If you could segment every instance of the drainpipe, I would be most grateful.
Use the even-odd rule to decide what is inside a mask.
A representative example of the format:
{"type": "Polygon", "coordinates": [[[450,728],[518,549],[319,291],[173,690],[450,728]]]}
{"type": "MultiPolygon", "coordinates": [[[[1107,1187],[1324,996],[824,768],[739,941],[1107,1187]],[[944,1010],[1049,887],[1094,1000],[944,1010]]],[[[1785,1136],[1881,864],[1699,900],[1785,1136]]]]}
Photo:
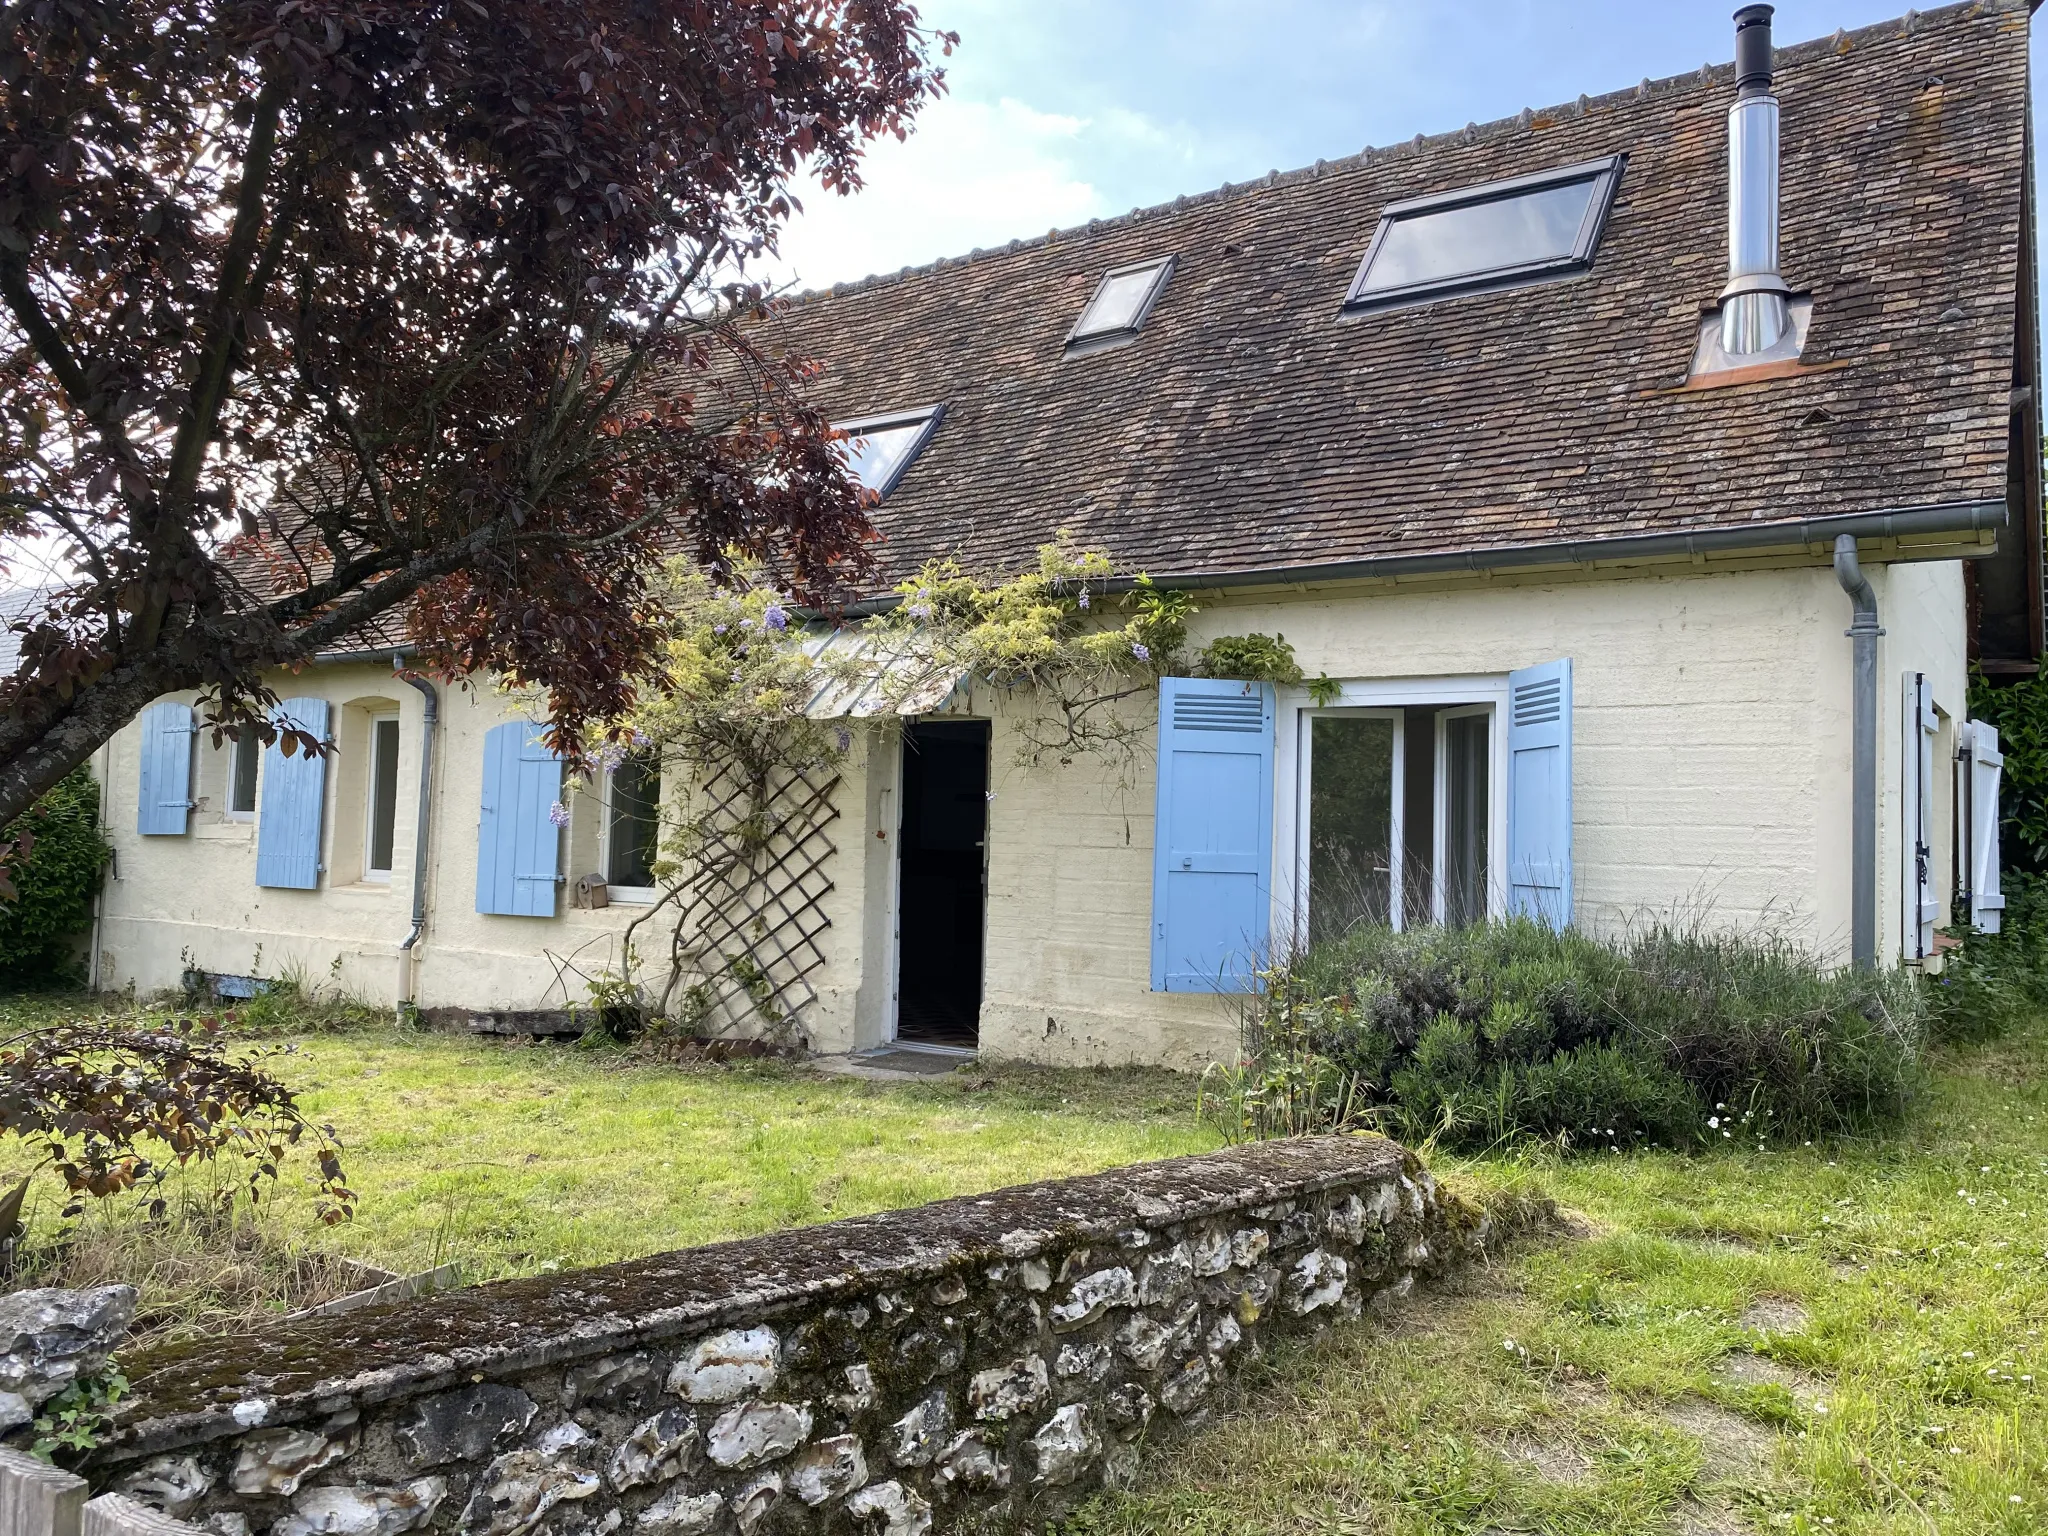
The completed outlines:
{"type": "Polygon", "coordinates": [[[1852,641],[1853,752],[1852,797],[1852,962],[1860,970],[1874,969],[1876,962],[1877,898],[1876,883],[1877,787],[1877,640],[1882,634],[1874,592],[1860,565],[1854,535],[1843,533],[1834,542],[1834,568],[1839,584],[1852,601],[1852,626],[1845,632],[1852,641]]]}
{"type": "MultiPolygon", "coordinates": [[[[415,865],[412,890],[411,930],[400,946],[400,997],[397,1008],[401,1023],[410,1011],[414,992],[414,951],[426,928],[428,864],[430,837],[433,752],[438,722],[438,695],[432,684],[414,676],[404,679],[423,694],[423,708],[418,807],[415,840],[415,865]]],[[[393,656],[394,670],[400,665],[401,657],[393,656]]]]}

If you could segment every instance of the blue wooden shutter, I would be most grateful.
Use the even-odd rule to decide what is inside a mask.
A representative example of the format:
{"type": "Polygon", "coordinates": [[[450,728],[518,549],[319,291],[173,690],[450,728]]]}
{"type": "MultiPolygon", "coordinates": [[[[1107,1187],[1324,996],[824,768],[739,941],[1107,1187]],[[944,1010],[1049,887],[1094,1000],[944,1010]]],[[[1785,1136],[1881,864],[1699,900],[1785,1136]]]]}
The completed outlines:
{"type": "MultiPolygon", "coordinates": [[[[283,753],[281,736],[265,748],[261,774],[257,838],[257,886],[314,890],[320,885],[326,756],[297,749],[289,758],[283,753]]],[[[276,726],[304,731],[323,743],[329,740],[330,705],[323,699],[301,697],[282,701],[273,712],[272,721],[276,726]]]]}
{"type": "Polygon", "coordinates": [[[1153,904],[1152,989],[1169,992],[1240,992],[1255,989],[1257,969],[1266,963],[1271,906],[1275,695],[1272,685],[1222,680],[1162,678],[1153,904]]]}
{"type": "Polygon", "coordinates": [[[1572,915],[1572,667],[1568,658],[1510,673],[1507,824],[1509,912],[1531,917],[1559,930],[1569,925],[1572,915]]]}
{"type": "Polygon", "coordinates": [[[141,717],[141,756],[137,830],[140,835],[182,835],[188,830],[194,734],[194,712],[188,704],[166,701],[151,706],[141,717]]]}
{"type": "Polygon", "coordinates": [[[540,741],[541,726],[509,721],[486,734],[479,826],[476,908],[479,913],[551,917],[556,913],[556,887],[560,879],[560,832],[550,813],[561,797],[562,771],[560,758],[540,741]]]}

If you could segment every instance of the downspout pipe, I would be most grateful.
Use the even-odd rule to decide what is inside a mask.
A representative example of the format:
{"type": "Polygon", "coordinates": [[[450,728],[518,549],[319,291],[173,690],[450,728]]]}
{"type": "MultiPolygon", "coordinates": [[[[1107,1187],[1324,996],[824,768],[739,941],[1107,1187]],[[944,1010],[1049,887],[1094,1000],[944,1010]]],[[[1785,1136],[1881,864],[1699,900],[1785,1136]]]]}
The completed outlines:
{"type": "Polygon", "coordinates": [[[1873,970],[1876,964],[1877,904],[1877,639],[1885,633],[1880,625],[1875,594],[1860,566],[1855,537],[1845,532],[1835,540],[1833,564],[1838,582],[1852,602],[1852,623],[1845,633],[1852,640],[1852,962],[1858,970],[1873,970]]]}
{"type": "MultiPolygon", "coordinates": [[[[422,731],[410,933],[400,944],[400,995],[398,1009],[402,1022],[412,1003],[414,991],[414,950],[425,930],[427,918],[427,888],[431,822],[433,757],[438,724],[438,693],[432,684],[415,676],[404,679],[423,695],[422,731]]],[[[396,671],[402,658],[393,656],[396,671]]]]}

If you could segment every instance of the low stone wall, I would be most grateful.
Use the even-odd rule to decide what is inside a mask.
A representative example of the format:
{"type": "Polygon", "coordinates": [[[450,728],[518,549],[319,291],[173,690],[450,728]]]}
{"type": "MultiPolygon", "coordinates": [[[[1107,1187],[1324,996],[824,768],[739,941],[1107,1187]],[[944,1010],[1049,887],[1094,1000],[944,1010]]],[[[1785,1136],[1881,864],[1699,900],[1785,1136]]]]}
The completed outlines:
{"type": "Polygon", "coordinates": [[[824,1225],[561,1276],[506,1282],[136,1357],[126,1362],[137,1392],[90,1470],[95,1481],[228,1536],[387,1536],[427,1528],[476,1536],[593,1536],[825,1531],[914,1536],[931,1529],[995,1529],[1045,1517],[1102,1483],[1129,1477],[1145,1437],[1200,1420],[1232,1367],[1275,1332],[1318,1327],[1476,1252],[1488,1220],[1444,1195],[1410,1153],[1382,1138],[1349,1136],[1275,1142],[824,1225]]]}

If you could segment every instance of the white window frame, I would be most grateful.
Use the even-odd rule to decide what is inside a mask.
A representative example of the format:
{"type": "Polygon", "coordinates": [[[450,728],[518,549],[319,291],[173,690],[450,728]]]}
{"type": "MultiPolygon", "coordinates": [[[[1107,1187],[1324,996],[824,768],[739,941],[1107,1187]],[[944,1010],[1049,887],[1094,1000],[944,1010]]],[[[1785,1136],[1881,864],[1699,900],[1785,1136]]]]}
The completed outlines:
{"type": "Polygon", "coordinates": [[[1298,933],[1305,938],[1308,932],[1311,855],[1309,816],[1301,809],[1311,805],[1313,764],[1310,744],[1313,722],[1320,719],[1384,719],[1392,722],[1392,760],[1390,782],[1389,913],[1391,925],[1398,931],[1403,925],[1405,857],[1405,715],[1397,708],[1355,706],[1341,703],[1325,707],[1312,706],[1296,711],[1293,726],[1296,737],[1294,792],[1297,810],[1293,843],[1292,889],[1300,894],[1297,915],[1298,933]]]}
{"type": "Polygon", "coordinates": [[[1432,866],[1432,921],[1440,925],[1446,921],[1448,901],[1446,871],[1448,847],[1448,722],[1458,718],[1483,718],[1489,722],[1487,741],[1488,773],[1487,796],[1488,867],[1486,909],[1489,917],[1498,916],[1504,904],[1497,893],[1500,882],[1494,871],[1496,862],[1496,825],[1504,835],[1504,796],[1495,781],[1496,764],[1502,754],[1496,750],[1496,737],[1504,735],[1498,723],[1502,716],[1491,703],[1439,707],[1434,719],[1432,866]]]}
{"type": "MultiPolygon", "coordinates": [[[[361,880],[365,883],[387,885],[392,881],[392,870],[375,868],[372,861],[377,817],[380,808],[377,790],[377,740],[379,731],[387,722],[396,730],[400,730],[398,712],[387,711],[370,715],[367,732],[366,772],[361,880]]],[[[396,864],[396,815],[399,791],[395,775],[392,787],[393,802],[394,834],[392,860],[396,864]]]]}
{"type": "MultiPolygon", "coordinates": [[[[1274,814],[1275,850],[1287,850],[1285,866],[1276,861],[1272,914],[1274,935],[1306,935],[1308,760],[1305,718],[1324,713],[1361,713],[1424,705],[1441,710],[1475,706],[1488,707],[1496,724],[1489,732],[1488,917],[1497,919],[1506,912],[1507,869],[1506,830],[1507,731],[1503,728],[1509,697],[1509,678],[1504,674],[1340,680],[1338,697],[1326,706],[1317,706],[1305,687],[1279,688],[1277,702],[1274,814]]],[[[1397,728],[1394,857],[1397,868],[1403,858],[1405,835],[1403,756],[1397,728]]],[[[1397,884],[1393,903],[1396,913],[1402,908],[1397,884]]]]}
{"type": "MultiPolygon", "coordinates": [[[[608,900],[612,903],[626,905],[651,905],[659,899],[659,889],[654,886],[629,886],[613,883],[611,866],[612,850],[612,831],[615,807],[615,783],[616,769],[607,769],[604,775],[604,790],[602,796],[602,815],[599,828],[599,865],[604,875],[608,900]]],[[[658,775],[656,807],[658,824],[661,779],[658,775]]]]}
{"type": "Polygon", "coordinates": [[[253,823],[256,818],[256,806],[260,804],[263,745],[259,736],[251,727],[245,735],[230,735],[227,740],[226,778],[222,796],[222,820],[235,823],[253,823]],[[240,755],[245,749],[253,753],[256,760],[256,772],[252,779],[252,805],[246,810],[235,809],[233,801],[240,755]]]}

